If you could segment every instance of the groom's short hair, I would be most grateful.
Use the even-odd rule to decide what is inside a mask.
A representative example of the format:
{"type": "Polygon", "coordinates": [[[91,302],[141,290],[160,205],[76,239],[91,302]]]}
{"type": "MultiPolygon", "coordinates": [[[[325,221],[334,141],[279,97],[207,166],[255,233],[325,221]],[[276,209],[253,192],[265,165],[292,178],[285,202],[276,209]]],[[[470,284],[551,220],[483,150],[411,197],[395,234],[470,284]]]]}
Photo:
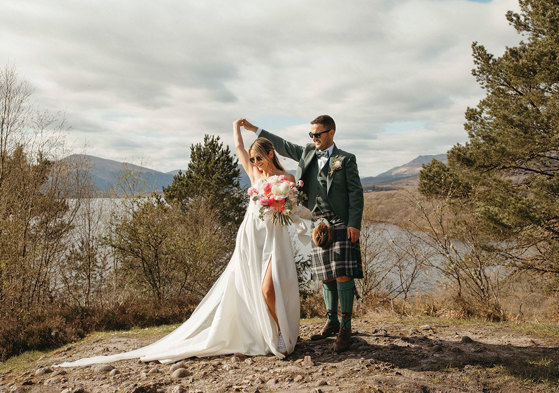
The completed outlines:
{"type": "Polygon", "coordinates": [[[327,130],[333,129],[335,131],[336,127],[334,120],[328,115],[320,115],[312,121],[311,120],[310,124],[321,124],[327,130]]]}

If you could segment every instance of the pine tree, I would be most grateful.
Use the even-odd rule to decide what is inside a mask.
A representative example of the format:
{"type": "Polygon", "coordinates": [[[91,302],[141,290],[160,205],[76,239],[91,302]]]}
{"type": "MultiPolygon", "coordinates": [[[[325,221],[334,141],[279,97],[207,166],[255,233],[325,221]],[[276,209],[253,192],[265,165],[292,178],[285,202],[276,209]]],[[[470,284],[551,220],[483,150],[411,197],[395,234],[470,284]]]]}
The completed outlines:
{"type": "Polygon", "coordinates": [[[194,200],[198,198],[208,201],[217,211],[224,226],[230,223],[239,225],[242,220],[245,211],[247,198],[239,183],[240,171],[238,167],[238,161],[231,153],[229,147],[224,147],[220,140],[219,136],[213,136],[205,135],[203,143],[199,143],[191,146],[190,162],[185,172],[180,171],[174,178],[173,183],[162,190],[167,201],[174,201],[180,203],[186,210],[194,200]]]}
{"type": "Polygon", "coordinates": [[[469,139],[464,145],[458,144],[448,152],[448,167],[444,169],[438,161],[425,166],[420,175],[420,191],[427,196],[452,196],[459,202],[473,205],[472,213],[480,216],[488,233],[507,245],[505,252],[522,267],[545,273],[559,273],[559,5],[555,0],[520,0],[521,13],[507,12],[507,21],[524,37],[518,46],[507,48],[502,56],[496,57],[489,53],[482,44],[473,43],[474,76],[487,94],[476,107],[467,109],[465,126],[469,139]]]}

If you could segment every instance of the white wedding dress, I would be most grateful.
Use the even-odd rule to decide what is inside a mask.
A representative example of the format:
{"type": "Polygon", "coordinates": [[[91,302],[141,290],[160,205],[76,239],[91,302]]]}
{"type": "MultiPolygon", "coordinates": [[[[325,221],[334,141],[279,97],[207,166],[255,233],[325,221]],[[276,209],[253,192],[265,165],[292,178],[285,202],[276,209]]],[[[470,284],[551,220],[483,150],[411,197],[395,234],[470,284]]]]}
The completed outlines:
{"type": "Polygon", "coordinates": [[[270,218],[263,220],[259,218],[259,207],[251,200],[243,221],[237,234],[235,250],[227,267],[187,321],[175,330],[153,344],[128,352],[106,356],[97,356],[59,364],[60,368],[112,362],[118,360],[138,358],[145,362],[157,360],[166,363],[175,362],[188,357],[199,357],[238,353],[250,355],[261,355],[271,353],[281,358],[285,356],[278,351],[278,329],[269,312],[262,293],[262,284],[269,262],[272,262],[272,276],[276,299],[276,312],[282,336],[288,353],[292,352],[297,342],[300,316],[298,282],[291,236],[287,227],[273,224],[270,218]]]}

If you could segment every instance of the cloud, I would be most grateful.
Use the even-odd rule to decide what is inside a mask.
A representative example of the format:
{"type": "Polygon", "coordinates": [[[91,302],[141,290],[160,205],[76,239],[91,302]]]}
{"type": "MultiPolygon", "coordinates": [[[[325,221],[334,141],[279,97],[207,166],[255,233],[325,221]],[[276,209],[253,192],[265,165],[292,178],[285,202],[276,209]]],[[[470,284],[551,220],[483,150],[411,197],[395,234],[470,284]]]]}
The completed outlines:
{"type": "Polygon", "coordinates": [[[69,140],[78,149],[87,145],[87,153],[118,160],[137,157],[155,169],[166,171],[186,167],[190,145],[201,141],[205,133],[216,134],[232,146],[231,123],[242,115],[300,144],[308,143],[308,122],[321,113],[332,114],[339,128],[335,139],[341,148],[356,153],[362,176],[372,176],[423,154],[440,153],[467,137],[463,129],[465,107],[475,105],[483,95],[472,76],[471,42],[479,41],[497,55],[520,39],[504,18],[505,11],[519,8],[515,0],[496,0],[489,2],[418,0],[391,0],[342,2],[326,0],[270,2],[210,1],[108,1],[86,2],[43,0],[23,0],[5,5],[0,20],[0,43],[3,55],[35,88],[35,101],[47,109],[64,111],[71,128],[69,140]],[[391,124],[408,124],[400,133],[388,132],[391,124]]]}

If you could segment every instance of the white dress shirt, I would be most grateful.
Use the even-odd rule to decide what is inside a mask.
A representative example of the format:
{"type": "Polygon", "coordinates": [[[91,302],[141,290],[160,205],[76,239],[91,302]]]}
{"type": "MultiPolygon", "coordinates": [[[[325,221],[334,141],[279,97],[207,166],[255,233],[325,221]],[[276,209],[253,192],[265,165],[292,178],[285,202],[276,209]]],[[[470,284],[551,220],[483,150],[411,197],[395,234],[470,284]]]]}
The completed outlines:
{"type": "Polygon", "coordinates": [[[328,157],[322,157],[318,158],[319,171],[320,169],[321,171],[328,161],[332,154],[334,146],[334,144],[333,144],[328,148],[324,150],[327,151],[328,151],[328,157]]]}

